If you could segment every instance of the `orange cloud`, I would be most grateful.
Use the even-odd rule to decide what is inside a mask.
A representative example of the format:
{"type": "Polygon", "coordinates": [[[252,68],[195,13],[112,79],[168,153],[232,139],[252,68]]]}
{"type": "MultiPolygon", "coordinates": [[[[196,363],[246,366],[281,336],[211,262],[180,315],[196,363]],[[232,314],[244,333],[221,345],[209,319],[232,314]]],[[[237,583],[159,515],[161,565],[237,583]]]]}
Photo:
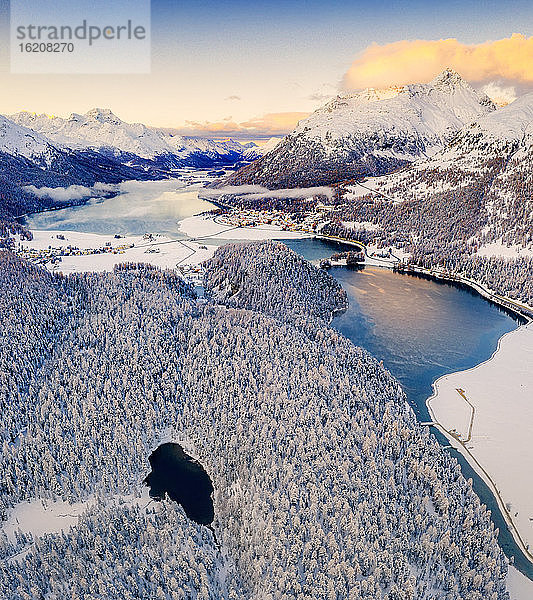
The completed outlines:
{"type": "Polygon", "coordinates": [[[453,38],[430,41],[424,40],[400,41],[384,45],[373,44],[365,49],[353,63],[343,79],[343,84],[346,89],[351,90],[373,87],[384,87],[394,84],[402,85],[409,83],[430,81],[434,76],[447,67],[455,69],[467,80],[473,82],[487,82],[493,80],[505,80],[521,84],[533,84],[533,36],[528,38],[521,34],[515,33],[509,38],[477,44],[464,44],[453,38]]]}
{"type": "Polygon", "coordinates": [[[276,131],[286,133],[292,131],[300,120],[309,116],[309,112],[282,112],[278,113],[269,113],[262,116],[242,123],[242,127],[261,130],[261,129],[265,129],[272,132],[276,131]]]}
{"type": "Polygon", "coordinates": [[[185,135],[212,136],[219,136],[222,134],[235,137],[245,137],[256,136],[260,137],[285,135],[294,129],[298,121],[308,116],[309,112],[282,112],[278,113],[270,113],[241,122],[236,122],[230,118],[219,121],[212,122],[208,121],[201,122],[193,121],[186,121],[186,126],[175,131],[185,135]]]}

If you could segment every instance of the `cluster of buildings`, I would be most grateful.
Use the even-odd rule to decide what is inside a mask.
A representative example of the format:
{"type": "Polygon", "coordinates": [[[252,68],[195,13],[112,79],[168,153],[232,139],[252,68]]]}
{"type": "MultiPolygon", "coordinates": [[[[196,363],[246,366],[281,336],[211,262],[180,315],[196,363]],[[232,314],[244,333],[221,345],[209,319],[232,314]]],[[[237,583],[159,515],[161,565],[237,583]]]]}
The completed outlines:
{"type": "Polygon", "coordinates": [[[112,254],[123,254],[127,249],[132,248],[135,244],[123,244],[112,247],[111,242],[107,242],[106,245],[98,248],[87,248],[81,249],[72,245],[55,247],[49,246],[47,248],[39,249],[19,245],[16,250],[17,255],[34,263],[44,265],[48,263],[55,264],[61,262],[63,257],[68,256],[79,256],[101,254],[107,253],[112,254]]]}
{"type": "Polygon", "coordinates": [[[220,223],[226,224],[229,226],[250,227],[254,227],[262,225],[271,225],[279,227],[285,231],[289,231],[309,233],[315,233],[319,227],[324,221],[320,213],[316,213],[304,215],[294,214],[289,214],[277,210],[235,209],[221,215],[216,219],[220,223]]]}

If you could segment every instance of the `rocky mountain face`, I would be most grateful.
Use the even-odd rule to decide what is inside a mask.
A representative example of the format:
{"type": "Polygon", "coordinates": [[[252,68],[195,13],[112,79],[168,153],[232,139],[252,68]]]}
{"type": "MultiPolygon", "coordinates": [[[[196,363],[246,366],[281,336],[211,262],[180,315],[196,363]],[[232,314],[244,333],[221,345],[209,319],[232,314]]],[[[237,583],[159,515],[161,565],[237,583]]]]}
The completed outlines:
{"type": "Polygon", "coordinates": [[[230,175],[224,181],[224,185],[259,184],[271,188],[300,187],[315,185],[326,185],[353,178],[360,178],[387,173],[434,154],[446,146],[461,128],[496,110],[494,103],[485,95],[477,92],[454,71],[446,69],[429,84],[416,84],[379,90],[369,89],[345,96],[339,96],[299,123],[295,130],[262,158],[230,175]]]}

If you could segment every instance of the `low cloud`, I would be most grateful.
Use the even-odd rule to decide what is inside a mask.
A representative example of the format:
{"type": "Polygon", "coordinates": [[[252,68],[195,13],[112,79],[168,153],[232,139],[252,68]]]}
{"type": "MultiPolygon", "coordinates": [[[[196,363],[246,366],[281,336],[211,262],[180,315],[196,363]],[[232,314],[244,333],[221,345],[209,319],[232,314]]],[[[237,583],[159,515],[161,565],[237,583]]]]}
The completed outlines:
{"type": "Polygon", "coordinates": [[[44,187],[38,188],[33,185],[25,186],[25,190],[40,198],[49,198],[61,202],[76,200],[97,196],[104,195],[118,191],[119,186],[111,184],[96,183],[94,186],[90,187],[79,185],[73,185],[66,187],[56,187],[58,188],[44,187]]]}
{"type": "Polygon", "coordinates": [[[309,116],[309,112],[281,112],[277,113],[268,113],[262,116],[239,122],[231,119],[226,119],[218,121],[186,121],[186,126],[175,130],[179,134],[184,135],[195,136],[218,137],[222,135],[238,138],[269,137],[284,136],[294,129],[298,121],[309,116]]]}
{"type": "Polygon", "coordinates": [[[215,198],[224,195],[233,194],[251,200],[257,200],[265,198],[306,198],[318,195],[324,195],[329,199],[333,198],[333,190],[329,187],[325,186],[321,186],[305,188],[294,188],[271,190],[258,185],[243,185],[239,186],[227,186],[220,188],[208,188],[202,191],[202,197],[206,198],[215,198]]]}
{"type": "Polygon", "coordinates": [[[394,84],[402,85],[408,83],[427,82],[446,67],[454,68],[467,80],[474,83],[485,83],[497,81],[529,87],[533,84],[533,37],[526,37],[515,32],[511,37],[477,44],[464,44],[453,38],[437,40],[422,40],[400,41],[384,45],[373,44],[365,49],[359,57],[354,61],[344,77],[342,85],[347,90],[355,90],[370,87],[384,87],[394,84]]]}
{"type": "Polygon", "coordinates": [[[242,98],[240,96],[236,95],[231,95],[227,97],[226,96],[225,100],[234,101],[240,101],[242,98]]]}
{"type": "Polygon", "coordinates": [[[93,186],[72,185],[65,187],[42,187],[38,188],[34,185],[24,186],[25,190],[40,198],[49,198],[59,202],[65,202],[75,200],[104,197],[116,194],[122,194],[135,193],[136,197],[145,196],[147,200],[152,197],[154,192],[164,193],[168,191],[175,191],[176,189],[184,186],[184,184],[173,179],[165,179],[146,182],[147,181],[129,180],[114,184],[109,184],[98,182],[93,186]]]}
{"type": "Polygon", "coordinates": [[[503,106],[512,102],[516,99],[517,95],[516,87],[512,86],[505,86],[498,82],[490,82],[482,87],[481,91],[491,98],[497,105],[503,106]]]}

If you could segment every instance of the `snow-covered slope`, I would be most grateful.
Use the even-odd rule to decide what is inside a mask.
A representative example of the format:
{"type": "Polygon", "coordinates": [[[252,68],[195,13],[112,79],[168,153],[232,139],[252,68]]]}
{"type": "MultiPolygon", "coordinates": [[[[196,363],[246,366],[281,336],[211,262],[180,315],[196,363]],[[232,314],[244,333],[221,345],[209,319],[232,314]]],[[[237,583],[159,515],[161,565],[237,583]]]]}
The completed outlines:
{"type": "Polygon", "coordinates": [[[277,137],[272,137],[265,142],[261,144],[256,144],[252,142],[245,144],[244,158],[247,160],[255,160],[263,156],[274,149],[282,139],[277,137]]]}
{"type": "Polygon", "coordinates": [[[0,115],[0,151],[9,154],[29,159],[50,160],[57,154],[57,150],[49,140],[39,133],[15,123],[4,116],[0,115]]]}
{"type": "Polygon", "coordinates": [[[161,136],[141,124],[128,124],[123,122],[109,110],[94,109],[83,115],[74,113],[67,119],[40,114],[25,112],[15,113],[11,118],[16,122],[50,137],[56,143],[74,149],[79,149],[88,147],[99,148],[113,148],[145,158],[149,158],[168,149],[162,141],[161,136]]]}
{"type": "Polygon", "coordinates": [[[207,167],[210,163],[219,162],[233,163],[243,158],[245,147],[239,143],[231,140],[221,142],[207,139],[185,137],[149,127],[140,123],[128,123],[123,121],[109,110],[95,108],[83,115],[74,113],[67,119],[40,114],[21,112],[15,114],[11,117],[15,122],[30,128],[47,136],[57,144],[70,149],[80,149],[87,148],[112,152],[115,156],[132,155],[141,159],[161,162],[162,157],[167,163],[175,163],[168,166],[186,166],[184,160],[204,157],[207,167]]]}
{"type": "Polygon", "coordinates": [[[495,110],[495,104],[485,95],[477,92],[455,72],[447,69],[428,84],[417,84],[378,90],[370,89],[336,98],[299,123],[295,130],[262,159],[230,176],[226,183],[255,183],[277,188],[331,183],[350,178],[389,172],[410,162],[433,154],[445,146],[460,128],[495,110]]]}
{"type": "MultiPolygon", "coordinates": [[[[361,137],[377,135],[377,142],[402,138],[416,140],[415,150],[422,154],[439,147],[464,125],[475,120],[481,115],[495,109],[488,97],[478,95],[456,72],[445,70],[429,84],[410,85],[382,90],[367,90],[344,97],[338,97],[306,119],[298,124],[293,134],[305,133],[307,137],[325,141],[328,150],[334,151],[334,140],[342,140],[352,135],[361,137]]],[[[402,157],[407,154],[411,159],[411,150],[404,152],[392,148],[382,147],[381,152],[394,156],[395,151],[402,157]]]]}
{"type": "Polygon", "coordinates": [[[67,148],[56,143],[47,136],[0,115],[0,219],[9,219],[24,213],[48,208],[53,204],[48,200],[38,199],[26,190],[26,186],[32,185],[38,187],[61,187],[75,184],[91,186],[97,182],[108,183],[116,183],[128,179],[156,179],[167,176],[163,171],[143,165],[136,165],[113,156],[97,152],[89,148],[67,148]]]}
{"type": "Polygon", "coordinates": [[[517,256],[528,255],[533,248],[533,92],[481,118],[475,123],[463,127],[446,148],[427,159],[417,161],[409,168],[384,176],[365,181],[363,185],[376,191],[372,194],[357,184],[346,188],[344,198],[349,204],[343,215],[344,220],[369,220],[383,226],[385,230],[406,239],[416,237],[425,243],[425,252],[442,252],[449,245],[455,255],[459,251],[470,253],[509,255],[510,249],[517,256]]]}
{"type": "Polygon", "coordinates": [[[526,137],[533,137],[533,93],[529,93],[517,99],[496,112],[488,115],[479,119],[477,123],[479,129],[486,135],[490,135],[495,138],[515,141],[519,141],[526,137]]]}

